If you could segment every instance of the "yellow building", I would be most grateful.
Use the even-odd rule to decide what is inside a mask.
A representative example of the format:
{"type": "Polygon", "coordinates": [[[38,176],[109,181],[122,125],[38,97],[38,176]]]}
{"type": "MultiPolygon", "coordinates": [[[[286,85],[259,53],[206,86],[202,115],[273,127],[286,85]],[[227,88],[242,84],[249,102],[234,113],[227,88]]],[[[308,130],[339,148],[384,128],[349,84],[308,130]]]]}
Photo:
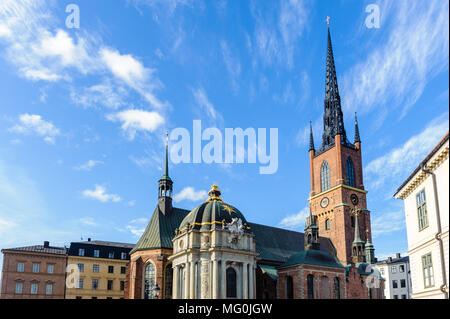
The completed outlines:
{"type": "Polygon", "coordinates": [[[133,248],[133,244],[118,243],[101,241],[91,241],[89,238],[88,241],[71,243],[69,250],[67,264],[66,288],[65,299],[119,299],[124,298],[124,289],[126,277],[126,267],[129,261],[129,251],[133,248]]]}

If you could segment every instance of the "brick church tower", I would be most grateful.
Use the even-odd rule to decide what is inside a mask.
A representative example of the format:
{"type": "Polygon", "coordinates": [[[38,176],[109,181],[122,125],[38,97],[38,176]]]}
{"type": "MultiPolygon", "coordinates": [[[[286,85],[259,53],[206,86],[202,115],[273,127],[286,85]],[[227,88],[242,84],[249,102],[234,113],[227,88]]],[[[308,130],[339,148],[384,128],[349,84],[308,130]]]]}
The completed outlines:
{"type": "Polygon", "coordinates": [[[309,150],[311,191],[309,199],[310,208],[316,223],[319,227],[321,237],[330,238],[336,250],[338,259],[345,265],[352,263],[352,245],[355,240],[360,240],[366,242],[371,242],[370,212],[367,210],[366,197],[367,192],[364,188],[362,167],[361,144],[357,119],[355,114],[355,135],[353,143],[349,142],[345,129],[334,61],[330,31],[328,26],[327,60],[326,65],[326,82],[324,108],[322,144],[319,148],[315,150],[312,128],[310,134],[310,145],[309,150]],[[358,231],[360,238],[356,237],[358,231]],[[354,219],[358,218],[357,224],[354,219]]]}

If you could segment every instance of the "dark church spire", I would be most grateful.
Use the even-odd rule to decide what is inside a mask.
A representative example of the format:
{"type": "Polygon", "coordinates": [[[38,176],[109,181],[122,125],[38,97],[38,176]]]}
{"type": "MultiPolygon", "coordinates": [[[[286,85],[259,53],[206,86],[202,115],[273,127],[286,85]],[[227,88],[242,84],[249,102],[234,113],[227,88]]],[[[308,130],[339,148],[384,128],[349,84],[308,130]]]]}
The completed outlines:
{"type": "Polygon", "coordinates": [[[361,142],[359,132],[358,122],[357,118],[357,114],[355,111],[355,134],[354,143],[361,142]]]}
{"type": "MultiPolygon", "coordinates": [[[[328,24],[327,58],[326,63],[326,81],[325,90],[324,113],[323,124],[324,128],[322,145],[321,149],[324,150],[334,144],[334,135],[342,135],[342,140],[345,144],[347,141],[344,125],[343,116],[338,86],[331,39],[330,29],[328,24]]],[[[329,21],[328,17],[326,21],[329,21]]]]}
{"type": "Polygon", "coordinates": [[[165,161],[164,166],[164,172],[161,178],[158,183],[159,189],[159,203],[161,211],[165,214],[170,212],[172,209],[172,202],[173,182],[169,176],[168,161],[168,134],[166,131],[165,161]]]}
{"type": "Polygon", "coordinates": [[[313,150],[315,149],[314,145],[313,132],[312,127],[312,123],[310,120],[310,138],[309,151],[313,150]]]}
{"type": "Polygon", "coordinates": [[[305,224],[304,239],[304,249],[307,250],[312,249],[316,250],[320,250],[319,233],[319,229],[317,225],[315,223],[311,208],[309,208],[309,219],[307,224],[305,224]]]}

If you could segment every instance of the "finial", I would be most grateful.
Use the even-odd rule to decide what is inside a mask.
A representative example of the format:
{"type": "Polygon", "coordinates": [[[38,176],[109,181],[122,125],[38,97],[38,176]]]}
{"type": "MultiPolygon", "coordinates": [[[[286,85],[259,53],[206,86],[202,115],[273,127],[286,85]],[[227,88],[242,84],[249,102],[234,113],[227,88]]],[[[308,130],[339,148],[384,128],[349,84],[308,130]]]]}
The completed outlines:
{"type": "Polygon", "coordinates": [[[213,200],[218,201],[222,201],[221,196],[220,198],[221,192],[218,188],[218,186],[214,183],[211,187],[210,191],[208,193],[209,197],[208,202],[213,200]]]}
{"type": "Polygon", "coordinates": [[[168,139],[169,134],[167,130],[166,132],[166,146],[168,146],[168,142],[169,138],[168,139]]]}
{"type": "Polygon", "coordinates": [[[328,15],[326,19],[327,23],[328,28],[330,24],[330,18],[328,15]]]}

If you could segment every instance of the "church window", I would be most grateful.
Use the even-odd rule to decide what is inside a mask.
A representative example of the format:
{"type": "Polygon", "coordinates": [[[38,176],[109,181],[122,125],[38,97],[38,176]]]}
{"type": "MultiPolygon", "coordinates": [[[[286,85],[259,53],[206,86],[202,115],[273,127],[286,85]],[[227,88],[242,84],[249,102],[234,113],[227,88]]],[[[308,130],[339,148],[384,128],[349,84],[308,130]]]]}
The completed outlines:
{"type": "Polygon", "coordinates": [[[293,280],[292,276],[287,276],[286,284],[287,294],[287,299],[292,299],[294,298],[293,294],[294,294],[293,280]]]}
{"type": "Polygon", "coordinates": [[[351,216],[351,226],[354,227],[355,227],[355,220],[354,216],[351,216]]]}
{"type": "Polygon", "coordinates": [[[308,299],[314,299],[314,276],[311,274],[307,276],[307,287],[308,299]]]}
{"type": "Polygon", "coordinates": [[[144,279],[144,299],[153,299],[152,290],[155,285],[155,267],[152,263],[148,263],[145,268],[144,279]]]}
{"type": "Polygon", "coordinates": [[[330,177],[329,166],[327,162],[325,161],[324,161],[321,168],[321,190],[322,192],[328,190],[330,187],[330,177]]]}
{"type": "Polygon", "coordinates": [[[164,298],[167,299],[171,299],[172,297],[172,289],[173,273],[173,269],[171,264],[167,266],[165,272],[165,279],[164,294],[164,298]]]}
{"type": "Polygon", "coordinates": [[[226,294],[227,298],[237,298],[237,291],[236,272],[233,267],[229,267],[226,271],[226,294]]]}
{"type": "Polygon", "coordinates": [[[325,228],[326,230],[330,230],[330,221],[331,220],[327,219],[325,221],[325,228]]]}
{"type": "Polygon", "coordinates": [[[350,187],[355,187],[355,181],[354,168],[353,163],[350,157],[347,160],[346,164],[347,172],[347,185],[352,186],[350,187]]]}
{"type": "Polygon", "coordinates": [[[334,280],[334,295],[335,299],[340,299],[340,281],[338,277],[335,277],[334,280]]]}
{"type": "Polygon", "coordinates": [[[427,227],[428,226],[428,222],[426,205],[425,190],[421,190],[416,196],[416,199],[418,216],[418,220],[419,230],[421,230],[427,227]]]}
{"type": "Polygon", "coordinates": [[[329,299],[330,297],[330,292],[329,281],[327,276],[322,276],[320,282],[320,298],[323,299],[329,299]]]}

